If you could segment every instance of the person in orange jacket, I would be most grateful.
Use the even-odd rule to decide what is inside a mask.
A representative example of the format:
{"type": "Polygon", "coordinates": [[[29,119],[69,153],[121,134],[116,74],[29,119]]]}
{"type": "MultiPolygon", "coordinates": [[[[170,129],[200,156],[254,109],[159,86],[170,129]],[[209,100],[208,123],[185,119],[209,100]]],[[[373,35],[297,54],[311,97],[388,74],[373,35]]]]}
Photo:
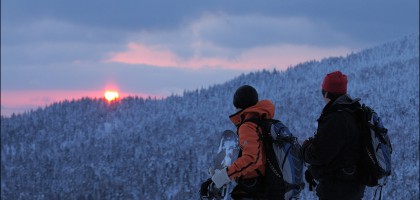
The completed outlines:
{"type": "Polygon", "coordinates": [[[271,119],[275,113],[275,106],[270,100],[263,100],[259,101],[257,91],[251,86],[247,85],[243,85],[236,90],[233,99],[233,103],[237,112],[230,116],[230,119],[237,128],[237,132],[239,139],[240,153],[236,161],[231,165],[224,169],[216,169],[211,179],[217,188],[219,188],[233,180],[237,182],[237,185],[231,193],[231,197],[234,199],[242,199],[246,198],[251,199],[255,199],[264,198],[264,189],[262,179],[265,173],[265,169],[266,161],[263,143],[260,139],[259,134],[262,130],[255,123],[243,121],[252,118],[264,118],[271,119]]]}

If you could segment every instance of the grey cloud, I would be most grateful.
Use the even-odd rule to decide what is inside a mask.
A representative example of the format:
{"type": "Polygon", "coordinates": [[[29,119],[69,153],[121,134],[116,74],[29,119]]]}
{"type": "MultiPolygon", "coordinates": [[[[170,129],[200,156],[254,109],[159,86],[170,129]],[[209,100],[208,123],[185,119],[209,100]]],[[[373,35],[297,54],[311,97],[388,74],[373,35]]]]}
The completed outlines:
{"type": "Polygon", "coordinates": [[[370,1],[357,0],[347,1],[326,0],[320,1],[280,1],[276,0],[260,1],[247,0],[227,1],[221,0],[207,1],[185,0],[174,1],[160,0],[149,1],[143,0],[129,0],[116,2],[112,0],[92,1],[75,0],[71,1],[39,0],[35,1],[29,0],[22,1],[2,0],[2,21],[9,20],[18,23],[49,17],[63,21],[68,21],[92,27],[105,27],[109,29],[121,29],[133,31],[144,30],[158,30],[173,29],[206,13],[228,13],[233,15],[256,14],[275,17],[295,16],[328,22],[330,26],[335,27],[341,32],[345,32],[359,38],[363,41],[378,40],[418,31],[419,17],[419,2],[415,0],[389,1],[376,0],[370,1]]]}
{"type": "Polygon", "coordinates": [[[285,44],[312,45],[326,46],[333,45],[348,45],[354,42],[355,39],[337,31],[323,22],[315,21],[306,18],[298,17],[269,17],[258,15],[246,15],[244,16],[229,16],[215,17],[218,22],[210,24],[203,24],[200,31],[201,36],[221,46],[226,46],[239,49],[246,48],[252,48],[261,46],[285,44]]]}
{"type": "Polygon", "coordinates": [[[125,44],[128,34],[122,32],[97,28],[91,28],[51,19],[42,19],[31,24],[21,25],[23,24],[14,24],[6,23],[6,31],[2,32],[2,49],[1,53],[2,59],[2,67],[14,67],[28,64],[32,65],[37,64],[42,65],[55,63],[55,64],[76,62],[74,61],[99,60],[104,59],[107,52],[116,51],[120,51],[125,48],[125,44]]]}
{"type": "Polygon", "coordinates": [[[81,63],[76,65],[72,64],[57,66],[38,67],[34,66],[26,69],[12,68],[2,69],[1,85],[2,89],[15,90],[34,90],[38,89],[59,90],[91,90],[100,89],[110,82],[116,82],[121,90],[142,93],[156,93],[156,91],[165,91],[169,95],[169,91],[181,91],[185,89],[194,89],[200,86],[206,87],[218,83],[222,83],[240,74],[241,71],[218,69],[205,69],[195,70],[171,68],[158,68],[147,66],[101,63],[103,64],[93,63],[81,63]]]}
{"type": "Polygon", "coordinates": [[[316,1],[280,1],[276,0],[260,1],[248,0],[228,1],[222,0],[206,1],[188,0],[172,1],[162,0],[146,1],[136,0],[116,1],[112,0],[92,1],[73,0],[69,1],[43,0],[2,0],[1,34],[2,38],[1,65],[1,87],[13,89],[37,89],[41,88],[72,89],[91,89],[102,87],[109,78],[118,80],[131,90],[147,92],[161,88],[170,88],[177,84],[181,88],[196,88],[196,85],[225,80],[239,73],[235,71],[210,70],[205,72],[208,76],[201,74],[202,70],[196,71],[113,64],[95,64],[95,61],[102,60],[109,53],[125,50],[128,42],[133,41],[151,45],[163,45],[183,57],[191,57],[197,53],[206,57],[234,57],[243,50],[264,45],[288,43],[322,45],[360,45],[368,46],[386,41],[413,32],[418,32],[419,24],[419,2],[415,0],[389,1],[376,0],[370,1],[361,0],[343,1],[330,0],[316,1]],[[193,25],[204,20],[203,16],[214,16],[215,22],[194,29],[193,25]],[[212,79],[220,76],[220,80],[212,79]]]}
{"type": "Polygon", "coordinates": [[[144,45],[155,46],[162,46],[169,49],[181,57],[187,59],[193,57],[203,57],[210,58],[214,57],[233,60],[244,52],[249,51],[250,49],[270,46],[289,45],[301,45],[329,47],[345,46],[355,48],[360,47],[360,43],[356,38],[352,38],[344,33],[340,33],[323,22],[315,21],[300,17],[270,17],[259,15],[239,15],[217,14],[206,14],[192,22],[178,29],[170,31],[143,31],[132,37],[134,41],[144,45]]]}
{"type": "Polygon", "coordinates": [[[2,21],[2,36],[4,43],[1,45],[11,45],[23,43],[27,44],[43,42],[73,42],[98,43],[121,42],[127,37],[127,33],[119,30],[107,29],[103,27],[99,28],[86,26],[82,24],[73,23],[68,21],[62,21],[52,18],[41,18],[28,22],[15,24],[8,21],[2,21]]]}
{"type": "Polygon", "coordinates": [[[11,0],[3,0],[2,5],[2,57],[6,58],[5,65],[23,62],[22,56],[28,57],[27,63],[34,63],[51,57],[66,62],[87,58],[99,58],[107,52],[122,50],[129,40],[138,39],[141,32],[152,33],[157,35],[144,39],[140,38],[141,43],[164,44],[182,57],[190,57],[198,51],[201,55],[235,57],[235,53],[231,51],[219,52],[208,49],[197,49],[197,43],[209,44],[237,51],[252,47],[285,43],[323,45],[371,46],[413,32],[418,32],[419,17],[418,13],[418,1],[367,1],[357,0],[344,2],[331,0],[319,1],[279,1],[271,0],[262,2],[249,0],[241,1],[198,1],[192,0],[170,1],[163,0],[149,1],[130,0],[117,2],[112,0],[94,1],[83,1],[79,0],[67,1],[40,0],[36,1],[28,0],[17,1],[11,0]],[[208,24],[200,29],[198,36],[185,28],[207,15],[218,17],[218,24],[208,24]],[[58,47],[61,43],[64,49],[53,48],[53,52],[43,52],[43,45],[58,47]],[[79,44],[82,49],[69,46],[79,44]],[[292,23],[301,20],[305,24],[292,23]],[[15,50],[22,47],[23,53],[15,50]]]}
{"type": "Polygon", "coordinates": [[[55,1],[49,0],[29,1],[31,0],[21,1],[6,0],[2,1],[3,7],[9,8],[5,10],[5,17],[10,20],[18,22],[23,22],[29,20],[40,18],[53,18],[64,21],[70,21],[92,27],[104,27],[120,29],[137,30],[144,28],[164,28],[178,23],[186,16],[190,15],[195,12],[199,3],[195,1],[166,1],[162,0],[146,1],[127,0],[123,1],[104,0],[98,1],[84,1],[80,0],[70,1],[55,1]]]}

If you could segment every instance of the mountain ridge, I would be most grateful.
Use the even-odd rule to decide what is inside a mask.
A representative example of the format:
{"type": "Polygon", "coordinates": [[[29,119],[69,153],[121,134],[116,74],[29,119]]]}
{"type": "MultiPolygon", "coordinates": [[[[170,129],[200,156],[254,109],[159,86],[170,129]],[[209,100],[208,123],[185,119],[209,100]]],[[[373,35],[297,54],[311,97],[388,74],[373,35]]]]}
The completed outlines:
{"type": "MultiPolygon", "coordinates": [[[[241,75],[225,83],[185,92],[181,95],[172,95],[164,99],[156,100],[151,98],[127,97],[109,105],[105,100],[85,98],[77,100],[59,102],[30,112],[1,118],[1,145],[2,151],[1,172],[1,197],[6,199],[31,198],[132,199],[198,199],[197,193],[199,183],[207,178],[207,169],[212,161],[221,132],[226,129],[236,129],[227,117],[233,113],[232,96],[237,87],[244,84],[253,85],[258,91],[261,99],[271,99],[276,106],[276,118],[281,119],[301,141],[312,135],[316,128],[316,120],[324,105],[320,93],[320,84],[326,73],[339,69],[349,76],[348,92],[352,96],[362,98],[362,102],[371,106],[379,113],[390,132],[390,136],[394,146],[393,163],[395,167],[389,183],[384,189],[384,196],[396,199],[414,199],[420,194],[417,185],[418,177],[418,136],[419,124],[412,121],[418,121],[419,93],[419,37],[418,32],[384,44],[342,57],[333,57],[302,63],[283,71],[273,70],[262,70],[241,75]]],[[[315,194],[303,191],[302,199],[312,198],[315,194]]],[[[365,198],[373,196],[373,190],[368,188],[365,198]]]]}

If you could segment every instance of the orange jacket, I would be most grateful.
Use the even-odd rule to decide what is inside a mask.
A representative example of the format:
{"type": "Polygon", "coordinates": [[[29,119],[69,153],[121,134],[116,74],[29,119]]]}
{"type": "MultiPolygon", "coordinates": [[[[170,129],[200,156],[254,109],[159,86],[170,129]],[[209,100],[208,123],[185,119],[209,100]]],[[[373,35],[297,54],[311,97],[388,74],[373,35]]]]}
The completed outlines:
{"type": "MultiPolygon", "coordinates": [[[[239,145],[242,151],[242,155],[229,167],[227,172],[230,179],[235,179],[242,178],[246,179],[258,177],[259,175],[257,169],[263,176],[265,173],[265,164],[266,160],[262,141],[260,141],[257,130],[257,124],[250,122],[246,122],[240,126],[237,133],[239,137],[239,145]]],[[[255,105],[246,109],[240,111],[230,116],[230,120],[237,126],[242,122],[247,119],[256,117],[260,117],[265,113],[265,118],[270,119],[274,116],[275,110],[275,106],[271,101],[267,100],[262,100],[255,105]]]]}

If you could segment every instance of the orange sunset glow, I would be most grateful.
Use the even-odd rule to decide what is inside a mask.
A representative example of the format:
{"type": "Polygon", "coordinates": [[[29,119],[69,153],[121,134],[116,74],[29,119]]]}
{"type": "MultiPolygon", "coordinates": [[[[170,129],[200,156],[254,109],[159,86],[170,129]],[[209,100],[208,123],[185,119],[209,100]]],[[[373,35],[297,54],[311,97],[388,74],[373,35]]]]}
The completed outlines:
{"type": "Polygon", "coordinates": [[[119,95],[120,94],[116,91],[113,91],[109,90],[105,92],[104,95],[105,99],[109,102],[113,101],[114,100],[118,99],[119,95]]]}

